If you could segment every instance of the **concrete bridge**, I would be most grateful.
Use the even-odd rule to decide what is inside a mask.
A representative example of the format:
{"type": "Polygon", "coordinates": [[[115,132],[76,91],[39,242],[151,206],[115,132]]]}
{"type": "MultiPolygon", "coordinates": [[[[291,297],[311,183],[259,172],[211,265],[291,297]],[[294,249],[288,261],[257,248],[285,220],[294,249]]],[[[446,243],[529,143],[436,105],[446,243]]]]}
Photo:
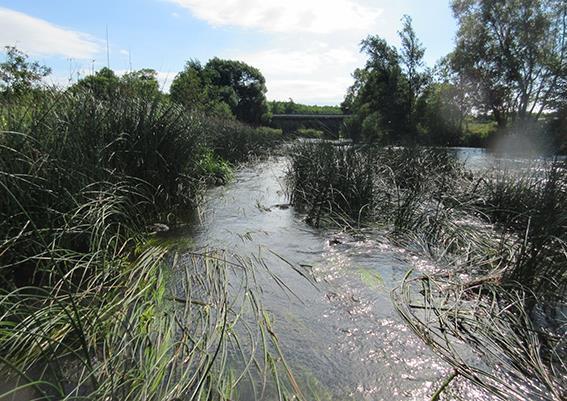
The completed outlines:
{"type": "Polygon", "coordinates": [[[275,128],[279,128],[283,130],[284,134],[292,133],[301,128],[308,128],[320,130],[324,132],[332,138],[338,138],[339,132],[343,126],[346,118],[350,117],[350,115],[340,114],[273,114],[272,119],[271,126],[275,128]]]}

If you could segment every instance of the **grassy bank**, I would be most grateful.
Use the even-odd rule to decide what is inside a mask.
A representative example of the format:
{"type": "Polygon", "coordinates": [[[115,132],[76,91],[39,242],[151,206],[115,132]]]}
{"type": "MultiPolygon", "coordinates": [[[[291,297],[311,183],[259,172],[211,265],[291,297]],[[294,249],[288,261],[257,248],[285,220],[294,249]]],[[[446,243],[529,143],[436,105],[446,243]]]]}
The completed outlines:
{"type": "Polygon", "coordinates": [[[438,275],[411,275],[393,295],[401,314],[416,333],[439,354],[455,367],[458,373],[504,399],[538,398],[558,401],[566,395],[566,348],[564,336],[565,319],[561,316],[566,303],[567,269],[567,172],[564,163],[535,164],[516,169],[503,168],[473,174],[444,150],[425,148],[369,148],[338,147],[327,144],[300,144],[291,149],[288,182],[292,203],[302,210],[311,224],[355,229],[366,226],[380,227],[397,243],[422,257],[431,258],[440,268],[438,275]],[[462,351],[468,347],[472,354],[462,351]]]}
{"type": "MultiPolygon", "coordinates": [[[[171,400],[176,399],[220,400],[236,398],[239,384],[248,380],[253,384],[281,366],[275,335],[271,329],[269,317],[254,294],[253,273],[247,262],[230,260],[213,252],[201,255],[176,252],[176,246],[159,240],[152,232],[161,227],[155,223],[175,224],[178,216],[196,208],[212,176],[229,174],[232,165],[264,151],[280,139],[275,133],[267,133],[238,123],[206,119],[161,99],[114,98],[103,102],[86,92],[70,93],[53,92],[36,98],[3,105],[0,118],[0,369],[18,398],[27,390],[37,399],[171,400]],[[240,284],[228,285],[228,274],[243,278],[240,284]]],[[[282,394],[294,391],[284,366],[278,385],[282,394]]]]}

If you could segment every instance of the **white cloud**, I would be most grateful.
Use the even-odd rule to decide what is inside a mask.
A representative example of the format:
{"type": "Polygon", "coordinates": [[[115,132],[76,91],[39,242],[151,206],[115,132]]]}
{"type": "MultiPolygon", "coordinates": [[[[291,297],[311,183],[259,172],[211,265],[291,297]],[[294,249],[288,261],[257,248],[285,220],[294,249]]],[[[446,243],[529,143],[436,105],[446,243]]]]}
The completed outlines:
{"type": "Polygon", "coordinates": [[[270,49],[248,54],[241,55],[239,59],[260,69],[264,74],[268,74],[272,76],[279,76],[283,75],[288,76],[320,73],[321,69],[335,69],[339,66],[350,66],[360,60],[358,54],[350,49],[342,48],[326,48],[326,46],[319,46],[310,48],[303,50],[270,49]]]}
{"type": "Polygon", "coordinates": [[[338,104],[343,100],[346,90],[352,83],[351,73],[357,67],[364,63],[364,57],[357,52],[356,45],[348,46],[331,46],[321,42],[309,41],[304,49],[284,47],[276,48],[249,53],[231,52],[225,57],[241,60],[259,69],[265,77],[268,90],[267,97],[271,100],[285,100],[291,97],[297,102],[312,103],[338,104]]]}
{"type": "Polygon", "coordinates": [[[324,77],[319,79],[275,79],[268,82],[268,89],[267,98],[273,100],[286,100],[290,97],[296,102],[308,104],[331,104],[333,105],[340,104],[348,87],[352,84],[352,80],[344,77],[329,79],[324,77]]]}
{"type": "Polygon", "coordinates": [[[368,31],[374,27],[378,18],[381,13],[381,9],[365,5],[359,0],[215,0],[168,0],[191,11],[194,16],[205,21],[214,26],[229,26],[247,28],[279,33],[307,32],[321,34],[350,31],[368,31]]]}
{"type": "Polygon", "coordinates": [[[79,59],[85,59],[92,58],[100,49],[100,45],[97,40],[83,33],[59,27],[47,21],[30,16],[26,14],[5,8],[0,7],[0,46],[15,46],[28,53],[36,55],[56,55],[79,59]]]}
{"type": "Polygon", "coordinates": [[[228,27],[249,29],[256,35],[268,34],[270,45],[257,50],[237,49],[227,49],[219,56],[243,61],[260,69],[266,80],[269,99],[285,100],[291,97],[298,102],[311,103],[338,104],[343,100],[346,90],[353,82],[351,75],[354,69],[363,65],[365,57],[359,53],[359,42],[369,34],[379,33],[388,37],[398,24],[399,18],[394,21],[385,17],[383,11],[388,3],[383,0],[166,0],[190,11],[193,16],[217,27],[228,27]]]}

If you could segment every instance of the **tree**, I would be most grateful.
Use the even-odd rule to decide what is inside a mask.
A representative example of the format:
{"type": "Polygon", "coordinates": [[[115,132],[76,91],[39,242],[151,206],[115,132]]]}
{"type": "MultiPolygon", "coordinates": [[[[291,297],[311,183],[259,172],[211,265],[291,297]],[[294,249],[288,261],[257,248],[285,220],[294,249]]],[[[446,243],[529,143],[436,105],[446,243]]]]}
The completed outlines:
{"type": "Polygon", "coordinates": [[[105,66],[93,75],[90,75],[80,80],[74,85],[71,88],[72,91],[79,90],[85,90],[90,92],[97,98],[103,100],[111,100],[119,93],[120,85],[120,79],[113,71],[105,66]]]}
{"type": "Polygon", "coordinates": [[[200,62],[196,60],[189,60],[186,64],[184,70],[177,74],[172,83],[170,89],[170,95],[172,100],[182,105],[191,110],[202,111],[208,110],[213,100],[211,94],[209,93],[210,89],[207,85],[208,84],[205,76],[204,69],[200,62]]]}
{"type": "Polygon", "coordinates": [[[121,96],[149,98],[154,98],[160,96],[159,85],[157,78],[157,71],[147,68],[135,71],[129,72],[121,76],[116,75],[114,71],[105,66],[94,74],[84,77],[71,87],[71,91],[78,91],[76,90],[88,91],[101,100],[111,100],[116,97],[121,96]]]}
{"type": "Polygon", "coordinates": [[[459,118],[458,129],[462,132],[466,128],[466,117],[471,115],[475,105],[479,105],[478,93],[478,85],[462,74],[455,73],[451,63],[451,54],[439,60],[436,65],[432,74],[433,85],[440,84],[451,87],[451,101],[458,112],[459,118]]]}
{"type": "Polygon", "coordinates": [[[145,68],[140,70],[129,72],[119,78],[122,93],[131,96],[137,96],[147,98],[152,98],[160,95],[159,84],[157,78],[157,72],[152,69],[145,68]]]}
{"type": "Polygon", "coordinates": [[[464,114],[460,106],[460,99],[461,93],[458,87],[450,83],[447,82],[443,83],[434,83],[429,85],[417,102],[417,108],[419,112],[420,119],[419,123],[425,130],[428,136],[427,142],[437,145],[450,146],[456,146],[460,144],[463,126],[464,114]]]}
{"type": "Polygon", "coordinates": [[[500,127],[504,127],[509,121],[532,119],[536,120],[561,97],[560,88],[567,78],[567,43],[565,39],[567,24],[567,3],[563,0],[452,0],[452,8],[459,25],[456,48],[451,57],[452,66],[457,73],[469,81],[468,86],[477,93],[473,96],[478,98],[477,109],[489,111],[500,127]]]}
{"type": "Polygon", "coordinates": [[[409,131],[408,124],[407,84],[400,65],[400,57],[396,49],[388,45],[386,41],[378,36],[370,36],[361,42],[361,50],[366,53],[369,57],[364,68],[355,70],[353,76],[356,82],[349,89],[341,108],[346,112],[350,112],[354,115],[347,123],[350,135],[354,140],[363,139],[368,141],[391,142],[403,140],[409,131]]]}
{"type": "Polygon", "coordinates": [[[240,61],[224,60],[217,58],[213,58],[207,64],[205,68],[208,78],[213,87],[217,88],[217,93],[222,101],[228,104],[238,120],[254,124],[259,124],[265,120],[268,112],[267,104],[265,94],[267,90],[265,84],[265,79],[259,70],[240,61]]]}
{"type": "Polygon", "coordinates": [[[239,120],[253,124],[258,124],[265,121],[268,113],[268,109],[265,95],[266,91],[265,80],[259,70],[242,62],[213,58],[203,67],[198,61],[190,60],[186,65],[184,70],[178,74],[172,83],[170,94],[172,99],[190,109],[208,112],[215,110],[223,112],[229,111],[239,120]]]}
{"type": "Polygon", "coordinates": [[[4,94],[10,96],[18,96],[29,92],[34,89],[40,84],[41,80],[51,73],[51,69],[36,62],[30,62],[27,55],[15,47],[10,46],[6,46],[6,58],[4,62],[0,63],[0,91],[4,94]]]}
{"type": "Polygon", "coordinates": [[[425,50],[420,41],[417,37],[412,25],[412,19],[406,14],[402,19],[403,25],[402,30],[398,32],[401,42],[400,61],[407,80],[407,93],[408,125],[411,129],[415,129],[415,117],[414,119],[416,99],[421,95],[423,89],[427,83],[429,74],[423,70],[424,63],[423,58],[425,50]]]}

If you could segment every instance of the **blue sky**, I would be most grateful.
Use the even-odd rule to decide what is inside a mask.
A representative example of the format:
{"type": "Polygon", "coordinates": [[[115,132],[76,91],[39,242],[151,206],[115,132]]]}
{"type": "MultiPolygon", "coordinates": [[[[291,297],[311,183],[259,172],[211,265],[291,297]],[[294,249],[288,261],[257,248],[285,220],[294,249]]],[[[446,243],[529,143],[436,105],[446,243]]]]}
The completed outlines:
{"type": "Polygon", "coordinates": [[[204,62],[214,56],[241,60],[259,68],[266,78],[269,99],[285,100],[291,97],[294,101],[312,104],[339,104],[352,81],[351,72],[364,64],[365,58],[359,52],[359,42],[369,34],[378,34],[396,46],[399,42],[397,34],[402,16],[408,13],[413,19],[415,30],[427,49],[425,59],[430,66],[452,49],[456,26],[447,0],[227,0],[101,0],[96,1],[74,0],[0,0],[0,46],[15,45],[43,63],[53,68],[52,82],[65,84],[106,65],[106,27],[108,27],[111,68],[120,73],[133,69],[152,68],[158,71],[165,91],[177,72],[181,70],[188,59],[198,59],[204,62]]]}

